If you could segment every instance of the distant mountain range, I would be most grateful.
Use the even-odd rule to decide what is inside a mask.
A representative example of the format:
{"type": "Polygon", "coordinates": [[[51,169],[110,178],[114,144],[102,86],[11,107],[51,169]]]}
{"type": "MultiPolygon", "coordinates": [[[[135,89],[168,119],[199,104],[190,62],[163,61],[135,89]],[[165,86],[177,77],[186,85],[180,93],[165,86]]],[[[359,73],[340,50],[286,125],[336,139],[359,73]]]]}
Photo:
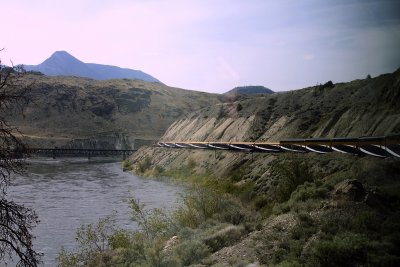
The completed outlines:
{"type": "Polygon", "coordinates": [[[261,94],[271,94],[275,92],[272,90],[263,86],[243,86],[239,87],[236,87],[229,91],[223,94],[240,94],[244,95],[261,94]]]}
{"type": "Polygon", "coordinates": [[[91,78],[97,80],[120,79],[124,78],[131,79],[137,79],[152,82],[160,82],[159,80],[150,75],[139,70],[135,70],[108,65],[104,65],[91,63],[84,63],[71,55],[65,51],[57,51],[39,65],[24,65],[26,71],[38,71],[49,76],[74,76],[91,78]]]}

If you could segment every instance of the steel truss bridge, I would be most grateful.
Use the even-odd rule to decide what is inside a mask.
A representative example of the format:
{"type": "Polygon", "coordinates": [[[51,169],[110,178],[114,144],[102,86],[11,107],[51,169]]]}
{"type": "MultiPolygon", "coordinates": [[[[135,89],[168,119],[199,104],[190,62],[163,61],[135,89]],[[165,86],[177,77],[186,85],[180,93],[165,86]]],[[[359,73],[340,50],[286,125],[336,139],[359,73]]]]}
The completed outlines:
{"type": "Polygon", "coordinates": [[[385,157],[395,157],[400,158],[400,134],[393,136],[368,137],[350,138],[321,138],[299,139],[286,139],[275,142],[238,142],[234,141],[230,142],[208,142],[186,141],[179,141],[167,142],[161,141],[157,143],[157,146],[166,148],[197,149],[203,149],[224,150],[250,152],[272,153],[289,152],[305,153],[312,152],[323,154],[333,152],[337,152],[362,156],[367,155],[384,158],[385,157]]]}
{"type": "Polygon", "coordinates": [[[124,160],[138,150],[128,150],[106,149],[78,149],[56,148],[28,148],[22,151],[15,151],[15,154],[21,156],[27,156],[36,155],[40,156],[57,158],[60,157],[87,157],[89,160],[93,157],[106,157],[121,156],[124,160]]]}

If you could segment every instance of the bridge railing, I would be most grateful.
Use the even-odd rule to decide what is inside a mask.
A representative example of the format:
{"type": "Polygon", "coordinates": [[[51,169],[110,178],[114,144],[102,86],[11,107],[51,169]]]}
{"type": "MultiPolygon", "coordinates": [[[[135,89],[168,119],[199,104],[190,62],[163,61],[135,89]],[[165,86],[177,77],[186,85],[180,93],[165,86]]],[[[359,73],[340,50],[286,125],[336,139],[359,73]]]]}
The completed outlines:
{"type": "Polygon", "coordinates": [[[113,156],[122,156],[124,160],[138,150],[120,149],[122,150],[114,149],[84,149],[62,148],[27,148],[23,150],[14,150],[13,153],[16,157],[28,157],[34,155],[36,155],[56,158],[59,157],[64,157],[68,156],[73,157],[85,157],[90,158],[98,156],[106,157],[113,156]]]}

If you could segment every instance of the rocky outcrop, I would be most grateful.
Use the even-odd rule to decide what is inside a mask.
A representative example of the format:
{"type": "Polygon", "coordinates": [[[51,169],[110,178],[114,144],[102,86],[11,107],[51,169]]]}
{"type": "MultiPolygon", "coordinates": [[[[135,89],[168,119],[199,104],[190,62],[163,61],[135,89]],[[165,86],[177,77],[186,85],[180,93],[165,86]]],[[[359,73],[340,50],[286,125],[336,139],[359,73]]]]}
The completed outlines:
{"type": "Polygon", "coordinates": [[[239,96],[226,98],[224,103],[208,107],[189,116],[175,121],[163,136],[162,141],[182,141],[186,140],[199,141],[257,141],[267,140],[274,141],[286,138],[348,137],[389,135],[400,133],[400,110],[397,102],[392,99],[400,89],[400,70],[390,74],[386,74],[372,79],[358,80],[347,83],[332,84],[331,86],[317,86],[294,91],[257,96],[239,96]]]}
{"type": "Polygon", "coordinates": [[[340,197],[349,200],[358,202],[364,200],[364,199],[366,195],[366,191],[362,183],[355,179],[346,179],[335,186],[333,193],[334,197],[340,197]]]}
{"type": "MultiPolygon", "coordinates": [[[[322,263],[333,252],[351,248],[328,259],[338,266],[348,263],[352,265],[368,265],[366,259],[373,255],[385,254],[387,250],[384,246],[395,247],[390,231],[380,228],[384,221],[397,234],[398,207],[400,170],[397,158],[377,158],[338,153],[329,153],[322,155],[315,153],[250,153],[225,150],[188,149],[157,147],[147,147],[141,149],[130,158],[131,170],[141,170],[142,175],[170,175],[197,180],[205,177],[231,183],[229,193],[245,187],[246,197],[250,196],[254,206],[262,215],[268,217],[259,228],[246,236],[235,228],[227,228],[217,233],[207,243],[211,247],[227,234],[235,236],[233,243],[223,243],[210,257],[216,266],[230,266],[234,259],[248,263],[271,265],[302,265],[315,257],[315,250],[328,248],[327,252],[322,252],[322,263]],[[353,264],[355,252],[358,256],[361,251],[364,258],[360,259],[361,264],[353,264]],[[385,252],[371,245],[381,241],[385,252]]],[[[389,96],[397,95],[399,90],[400,71],[397,72],[372,79],[354,81],[346,84],[328,84],[296,91],[256,97],[238,97],[234,99],[226,99],[224,103],[205,108],[173,123],[162,137],[164,141],[229,141],[280,140],[284,138],[319,137],[345,137],[369,135],[387,135],[400,133],[400,108],[389,96]]]]}

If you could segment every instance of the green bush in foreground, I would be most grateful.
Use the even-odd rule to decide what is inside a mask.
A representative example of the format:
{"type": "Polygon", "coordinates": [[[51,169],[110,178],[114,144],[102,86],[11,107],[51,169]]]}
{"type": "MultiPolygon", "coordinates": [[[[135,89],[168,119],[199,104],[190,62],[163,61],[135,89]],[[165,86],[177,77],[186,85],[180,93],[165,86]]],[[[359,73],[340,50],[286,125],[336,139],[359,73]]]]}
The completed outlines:
{"type": "Polygon", "coordinates": [[[211,253],[210,248],[205,244],[199,240],[188,240],[183,242],[178,246],[174,250],[173,261],[169,262],[174,266],[187,266],[193,264],[200,263],[204,258],[208,257],[211,253]]]}
{"type": "Polygon", "coordinates": [[[105,256],[110,249],[109,237],[118,230],[115,225],[115,214],[100,219],[96,224],[81,225],[76,232],[76,237],[77,247],[76,251],[69,252],[62,248],[57,258],[59,266],[66,267],[85,266],[90,265],[92,261],[98,259],[100,254],[105,256]]]}
{"type": "MultiPolygon", "coordinates": [[[[326,159],[321,166],[304,162],[300,158],[285,155],[282,161],[278,162],[272,170],[276,183],[271,183],[268,194],[255,194],[257,185],[254,181],[244,182],[241,177],[250,169],[250,165],[236,167],[237,175],[227,175],[226,179],[196,174],[197,163],[192,157],[179,169],[167,170],[158,166],[152,166],[150,158],[144,158],[136,167],[146,175],[173,176],[179,181],[185,181],[191,185],[181,201],[182,205],[172,214],[167,214],[160,210],[148,210],[134,198],[130,202],[132,218],[139,226],[139,231],[130,231],[118,229],[95,238],[96,235],[105,231],[82,231],[98,233],[90,236],[90,240],[102,240],[107,242],[103,250],[91,245],[90,253],[84,253],[78,249],[72,252],[64,251],[60,252],[60,266],[183,266],[199,264],[210,266],[216,263],[212,253],[224,247],[236,244],[249,232],[257,228],[262,233],[254,239],[258,261],[269,266],[400,266],[400,222],[400,212],[396,211],[399,203],[397,180],[392,179],[390,188],[379,187],[379,189],[390,190],[391,194],[385,194],[385,198],[377,198],[377,207],[370,207],[363,201],[343,203],[331,193],[338,183],[357,174],[357,178],[363,178],[355,164],[354,170],[348,170],[348,164],[344,167],[338,167],[336,173],[328,173],[320,167],[329,164],[335,167],[337,163],[326,159]],[[271,216],[264,224],[258,222],[259,213],[263,213],[265,219],[271,216]],[[253,205],[257,209],[258,214],[248,207],[253,205]],[[279,219],[277,224],[268,224],[275,219],[279,219]],[[320,172],[327,174],[319,176],[320,172]]],[[[398,168],[368,171],[368,181],[380,181],[383,174],[386,180],[389,173],[397,174],[398,168]]],[[[227,264],[234,266],[247,266],[238,258],[232,257],[227,264]]]]}
{"type": "Polygon", "coordinates": [[[147,210],[144,205],[134,198],[128,202],[132,211],[132,219],[139,227],[139,231],[131,231],[115,228],[115,221],[108,218],[99,220],[97,224],[84,225],[77,232],[78,247],[75,251],[69,252],[63,249],[60,253],[58,258],[59,266],[63,267],[82,266],[185,266],[191,264],[199,263],[213,252],[225,246],[238,242],[254,222],[254,216],[243,205],[239,200],[228,194],[221,194],[220,191],[200,186],[194,186],[187,195],[183,196],[183,205],[170,215],[159,209],[147,210]],[[166,249],[167,241],[173,236],[179,237],[179,242],[166,249]]]}

